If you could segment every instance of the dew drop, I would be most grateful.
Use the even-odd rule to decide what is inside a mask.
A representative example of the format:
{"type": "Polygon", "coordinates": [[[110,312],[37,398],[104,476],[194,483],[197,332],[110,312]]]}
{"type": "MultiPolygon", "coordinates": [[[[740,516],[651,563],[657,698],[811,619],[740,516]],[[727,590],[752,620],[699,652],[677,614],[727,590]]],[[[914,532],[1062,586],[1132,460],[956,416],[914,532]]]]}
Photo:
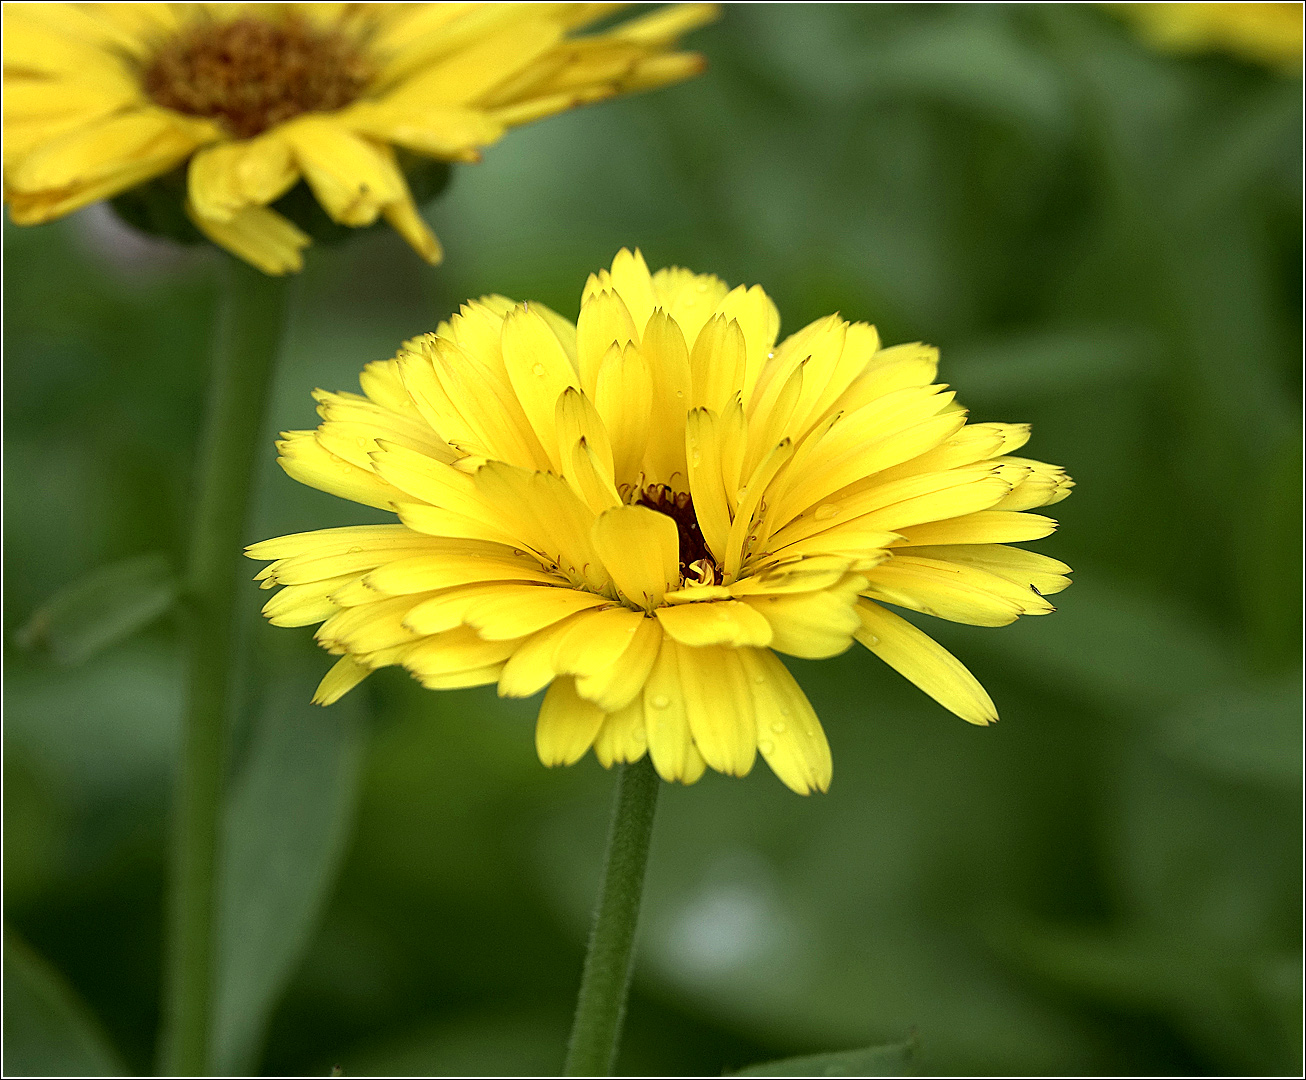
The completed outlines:
{"type": "Polygon", "coordinates": [[[769,351],[767,355],[768,360],[769,359],[773,359],[775,355],[774,351],[769,351]]]}
{"type": "Polygon", "coordinates": [[[684,391],[679,388],[676,392],[677,399],[678,397],[683,399],[684,395],[684,391]]]}
{"type": "Polygon", "coordinates": [[[666,709],[670,704],[670,699],[665,695],[659,694],[652,697],[651,703],[655,709],[666,709]]]}
{"type": "Polygon", "coordinates": [[[543,364],[538,363],[533,366],[533,373],[538,377],[542,377],[546,374],[546,370],[543,364]]]}
{"type": "Polygon", "coordinates": [[[832,504],[823,504],[817,508],[814,515],[815,519],[821,521],[829,520],[838,516],[840,512],[840,508],[832,504]]]}
{"type": "Polygon", "coordinates": [[[763,740],[758,743],[758,749],[764,754],[769,754],[773,751],[774,747],[773,743],[768,740],[763,740]]]}
{"type": "Polygon", "coordinates": [[[762,674],[758,674],[754,676],[754,682],[759,685],[765,684],[766,680],[766,676],[762,674]]]}
{"type": "Polygon", "coordinates": [[[778,734],[783,733],[786,729],[785,723],[781,721],[776,721],[771,724],[771,730],[778,734]]]}
{"type": "Polygon", "coordinates": [[[874,646],[880,644],[880,639],[876,635],[871,635],[869,641],[871,646],[874,646]]]}
{"type": "Polygon", "coordinates": [[[701,463],[701,451],[695,449],[692,454],[691,463],[695,466],[699,466],[701,463]]]}

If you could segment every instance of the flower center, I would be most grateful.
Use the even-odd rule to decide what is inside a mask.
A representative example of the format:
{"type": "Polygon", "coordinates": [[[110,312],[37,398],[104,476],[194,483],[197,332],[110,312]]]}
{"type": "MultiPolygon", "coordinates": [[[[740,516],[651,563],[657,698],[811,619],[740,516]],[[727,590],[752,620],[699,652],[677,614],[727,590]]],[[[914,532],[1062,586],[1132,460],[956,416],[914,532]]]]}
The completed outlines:
{"type": "Polygon", "coordinates": [[[657,484],[644,487],[634,504],[646,506],[675,520],[679,537],[679,561],[687,576],[706,584],[713,584],[720,577],[714,560],[703,538],[690,493],[675,492],[666,485],[657,484]]]}
{"type": "Polygon", "coordinates": [[[233,21],[205,25],[174,38],[159,51],[144,74],[143,87],[156,103],[179,112],[217,119],[237,138],[248,138],[304,112],[338,110],[358,97],[372,73],[351,42],[339,33],[322,33],[294,14],[278,22],[245,15],[233,21]]]}

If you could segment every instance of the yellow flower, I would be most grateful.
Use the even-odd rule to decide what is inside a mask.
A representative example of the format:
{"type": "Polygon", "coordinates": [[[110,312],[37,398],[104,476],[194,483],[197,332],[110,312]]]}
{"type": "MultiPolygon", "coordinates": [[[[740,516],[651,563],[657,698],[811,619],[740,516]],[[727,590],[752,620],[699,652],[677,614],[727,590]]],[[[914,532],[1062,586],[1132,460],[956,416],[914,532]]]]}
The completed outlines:
{"type": "Polygon", "coordinates": [[[430,263],[441,260],[440,244],[418,212],[395,149],[439,161],[473,162],[509,128],[619,93],[658,87],[693,76],[704,67],[700,55],[673,51],[679,35],[716,17],[714,4],[669,5],[587,38],[569,35],[627,5],[599,3],[479,4],[40,3],[4,5],[4,187],[12,221],[23,226],[46,222],[164,175],[188,162],[186,213],[205,236],[271,275],[299,270],[309,237],[271,205],[304,180],[332,222],[362,228],[383,217],[430,263]]]}
{"type": "Polygon", "coordinates": [[[1224,51],[1248,60],[1294,72],[1300,72],[1303,53],[1303,3],[1136,3],[1107,5],[1137,24],[1146,37],[1160,48],[1181,52],[1224,51]]]}
{"type": "Polygon", "coordinates": [[[321,426],[283,434],[280,463],[293,479],[398,515],[399,522],[298,534],[255,544],[249,556],[273,562],[259,575],[264,588],[282,586],[263,611],[278,626],[321,624],[316,639],[341,658],[318,687],[317,702],[332,703],[377,667],[400,664],[431,689],[497,683],[500,695],[526,697],[548,687],[537,722],[537,751],[545,765],[571,764],[592,748],[604,767],[649,754],[664,779],[693,783],[708,766],[733,776],[748,773],[759,750],[782,781],[799,793],[828,788],[832,764],[824,733],[806,697],[775,652],[806,658],[837,656],[857,640],[961,718],[982,726],[998,718],[990,698],[962,663],[882,602],[964,623],[995,626],[1054,610],[1044,597],[1069,585],[1063,562],[1007,545],[1048,535],[1056,523],[1026,510],[1064,499],[1072,484],[1061,468],[1010,455],[1030,436],[1025,424],[972,423],[936,377],[937,351],[920,343],[881,348],[875,327],[830,315],[776,344],[780,316],[767,294],[675,267],[650,274],[641,255],[622,250],[608,270],[589,276],[577,325],[541,305],[487,296],[361,373],[362,394],[317,392],[321,426]]]}

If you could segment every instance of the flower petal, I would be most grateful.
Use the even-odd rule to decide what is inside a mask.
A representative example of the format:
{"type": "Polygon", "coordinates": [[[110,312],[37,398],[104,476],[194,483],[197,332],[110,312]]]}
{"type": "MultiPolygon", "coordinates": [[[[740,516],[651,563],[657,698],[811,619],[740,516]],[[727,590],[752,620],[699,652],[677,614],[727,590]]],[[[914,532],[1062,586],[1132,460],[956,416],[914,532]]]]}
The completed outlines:
{"type": "Polygon", "coordinates": [[[982,726],[997,721],[998,715],[989,695],[965,666],[926,634],[900,617],[869,601],[859,602],[857,610],[863,628],[855,635],[858,641],[926,693],[952,712],[968,722],[982,726]]]}

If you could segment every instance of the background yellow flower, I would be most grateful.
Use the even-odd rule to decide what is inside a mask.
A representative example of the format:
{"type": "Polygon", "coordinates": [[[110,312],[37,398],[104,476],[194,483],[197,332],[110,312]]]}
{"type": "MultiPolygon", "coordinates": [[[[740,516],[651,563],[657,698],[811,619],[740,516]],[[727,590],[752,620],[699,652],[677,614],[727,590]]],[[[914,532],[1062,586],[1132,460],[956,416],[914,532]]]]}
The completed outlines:
{"type": "Polygon", "coordinates": [[[1303,18],[1306,6],[1299,2],[1277,3],[1121,3],[1106,5],[1136,24],[1147,38],[1158,47],[1177,52],[1226,52],[1244,59],[1293,72],[1301,71],[1303,48],[1303,18]]]}
{"type": "Polygon", "coordinates": [[[309,235],[271,206],[303,180],[332,222],[356,229],[384,218],[429,263],[441,260],[440,244],[418,211],[399,153],[450,162],[473,162],[509,128],[610,96],[679,82],[703,69],[700,55],[674,51],[679,35],[716,17],[711,4],[671,5],[583,38],[574,33],[628,5],[596,3],[492,4],[268,4],[7,4],[4,9],[4,187],[12,221],[25,226],[45,222],[140,185],[187,163],[186,213],[203,235],[272,275],[299,270],[309,235]]]}
{"type": "Polygon", "coordinates": [[[674,267],[651,274],[639,252],[621,251],[608,269],[589,277],[576,325],[541,306],[487,296],[362,374],[363,395],[318,392],[320,428],[284,434],[280,462],[292,477],[333,494],[398,513],[399,522],[294,535],[253,545],[250,557],[274,560],[259,576],[265,588],[282,586],[263,611],[278,626],[321,624],[316,639],[341,660],[321,683],[316,700],[332,704],[376,668],[399,664],[433,690],[497,683],[500,695],[528,698],[546,687],[535,740],[544,764],[573,764],[591,748],[605,766],[650,756],[663,779],[694,783],[706,768],[745,776],[759,752],[788,786],[801,794],[829,788],[832,761],[824,733],[802,690],[771,650],[813,660],[833,657],[857,640],[959,716],[981,726],[998,718],[991,699],[963,664],[884,603],[964,623],[995,627],[1054,610],[1044,597],[1069,585],[1065,563],[1007,545],[1048,535],[1056,523],[1022,511],[1063,500],[1073,485],[1060,468],[1012,455],[1030,436],[1025,424],[967,424],[967,414],[936,379],[938,351],[919,344],[882,348],[875,327],[830,315],[777,343],[780,317],[766,293],[674,267]]]}

